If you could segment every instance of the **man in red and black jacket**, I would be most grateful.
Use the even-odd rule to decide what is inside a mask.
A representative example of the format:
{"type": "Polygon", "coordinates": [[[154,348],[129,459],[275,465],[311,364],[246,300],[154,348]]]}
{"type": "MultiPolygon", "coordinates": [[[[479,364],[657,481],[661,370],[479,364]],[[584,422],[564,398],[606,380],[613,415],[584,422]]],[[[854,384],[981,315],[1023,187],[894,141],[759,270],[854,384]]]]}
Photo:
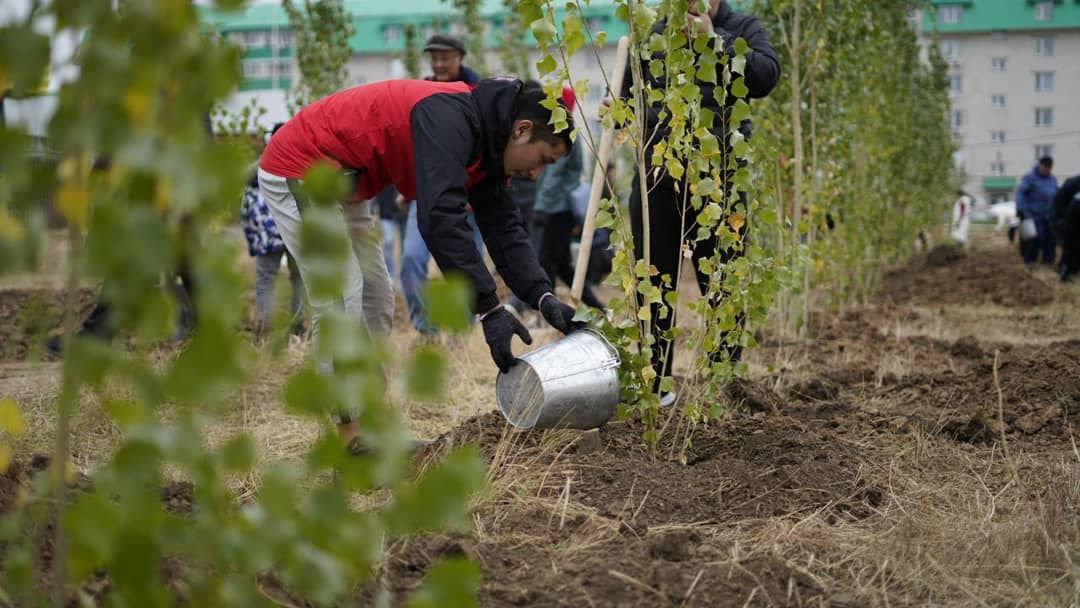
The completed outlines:
{"type": "MultiPolygon", "coordinates": [[[[544,166],[567,154],[571,149],[570,128],[556,134],[548,123],[552,113],[539,103],[546,97],[542,89],[511,78],[484,79],[472,90],[467,84],[404,80],[375,83],[342,91],[305,107],[271,139],[259,163],[259,186],[290,252],[294,255],[302,276],[310,271],[299,241],[301,212],[293,192],[309,169],[320,161],[333,163],[356,177],[355,201],[367,200],[392,184],[406,197],[417,201],[421,234],[443,272],[458,271],[470,278],[475,294],[474,304],[495,363],[504,371],[515,363],[510,344],[514,335],[531,344],[530,332],[498,303],[494,281],[474,243],[466,216],[470,201],[489,253],[504,280],[515,294],[539,309],[548,323],[565,334],[573,328],[574,309],[555,298],[547,275],[540,266],[516,207],[506,196],[506,181],[512,177],[536,178],[544,166]]],[[[350,283],[363,283],[358,261],[350,259],[346,271],[346,292],[350,283]]],[[[313,302],[313,332],[317,339],[319,315],[341,302],[313,302]]],[[[347,441],[355,430],[342,425],[342,435],[347,441]]]]}

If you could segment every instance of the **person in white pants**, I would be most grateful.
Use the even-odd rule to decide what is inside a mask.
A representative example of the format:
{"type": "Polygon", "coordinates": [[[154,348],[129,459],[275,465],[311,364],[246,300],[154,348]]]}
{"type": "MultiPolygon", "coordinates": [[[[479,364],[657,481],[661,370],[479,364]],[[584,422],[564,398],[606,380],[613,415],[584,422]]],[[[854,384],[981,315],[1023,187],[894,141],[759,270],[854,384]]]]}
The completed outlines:
{"type": "MultiPolygon", "coordinates": [[[[342,298],[335,300],[311,297],[310,288],[308,293],[312,314],[312,340],[318,340],[321,317],[336,307],[343,306],[344,310],[364,323],[373,336],[384,337],[389,335],[393,321],[394,300],[392,282],[381,252],[375,219],[367,201],[342,204],[344,219],[342,229],[347,229],[352,245],[353,255],[347,258],[343,276],[342,298]]],[[[269,208],[288,252],[300,252],[301,211],[288,180],[260,169],[258,173],[260,192],[269,208]]],[[[338,412],[335,417],[339,433],[347,443],[357,435],[357,428],[351,412],[338,412]]],[[[305,285],[309,285],[310,266],[303,256],[293,256],[305,285]]],[[[333,369],[330,361],[320,361],[318,365],[321,372],[328,373],[333,369]]]]}

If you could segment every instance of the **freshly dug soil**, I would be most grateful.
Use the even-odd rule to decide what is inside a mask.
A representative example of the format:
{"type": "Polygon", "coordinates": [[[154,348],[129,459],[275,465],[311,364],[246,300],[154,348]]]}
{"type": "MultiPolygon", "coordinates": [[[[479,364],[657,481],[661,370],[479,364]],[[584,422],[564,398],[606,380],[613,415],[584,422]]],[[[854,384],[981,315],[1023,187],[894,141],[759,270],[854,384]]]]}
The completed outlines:
{"type": "MultiPolygon", "coordinates": [[[[924,258],[890,274],[879,302],[842,316],[819,315],[810,319],[810,340],[796,343],[765,339],[755,356],[766,359],[783,349],[791,362],[762,378],[738,383],[728,390],[735,408],[730,418],[694,429],[688,440],[684,421],[673,417],[654,455],[644,447],[638,421],[612,422],[599,431],[600,449],[580,450],[578,431],[519,432],[509,429],[497,412],[471,418],[430,447],[432,458],[451,445],[474,442],[492,463],[495,482],[517,484],[477,512],[478,530],[471,536],[424,535],[391,547],[383,584],[399,602],[416,587],[429,566],[440,557],[465,554],[485,571],[480,599],[483,606],[629,606],[860,605],[854,595],[823,588],[816,579],[765,548],[734,546],[724,531],[793,526],[815,514],[836,528],[878,526],[882,509],[894,500],[889,461],[919,434],[979,450],[1007,438],[1012,450],[1057,450],[1067,456],[1080,418],[1080,340],[1067,337],[1044,344],[988,343],[969,335],[952,340],[890,332],[892,326],[921,319],[911,306],[1013,306],[1035,320],[1034,309],[1055,300],[1054,290],[1029,273],[1011,251],[968,252],[940,247],[924,258]],[[878,361],[903,361],[887,371],[878,361]]],[[[959,464],[935,461],[934,467],[946,470],[959,464]]]]}
{"type": "Polygon", "coordinates": [[[898,304],[928,305],[949,304],[974,305],[985,303],[1021,307],[1046,304],[1053,300],[1053,290],[1024,267],[1017,252],[1011,248],[1001,248],[969,255],[954,247],[944,246],[933,249],[927,256],[887,273],[884,279],[881,300],[898,304]]]}

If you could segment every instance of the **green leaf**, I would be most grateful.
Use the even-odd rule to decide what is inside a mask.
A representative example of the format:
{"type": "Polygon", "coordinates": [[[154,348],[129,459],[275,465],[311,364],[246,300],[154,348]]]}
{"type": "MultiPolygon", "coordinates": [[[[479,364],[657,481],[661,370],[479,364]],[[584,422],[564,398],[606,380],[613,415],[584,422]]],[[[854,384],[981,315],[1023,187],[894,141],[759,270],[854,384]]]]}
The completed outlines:
{"type": "Polygon", "coordinates": [[[234,472],[245,473],[251,470],[254,465],[256,457],[255,446],[251,436],[245,433],[231,438],[219,450],[222,463],[226,468],[234,472]]]}
{"type": "Polygon", "coordinates": [[[404,374],[405,384],[407,392],[411,398],[431,401],[440,398],[443,394],[442,389],[444,385],[446,373],[446,363],[444,358],[438,350],[430,347],[425,347],[415,351],[407,362],[404,374]]]}
{"type": "Polygon", "coordinates": [[[749,91],[742,76],[733,81],[731,88],[731,94],[738,98],[746,98],[749,93],[749,91]]]}
{"type": "Polygon", "coordinates": [[[466,558],[452,557],[442,559],[433,565],[424,578],[419,589],[410,597],[407,603],[408,608],[441,608],[451,606],[465,608],[478,605],[475,598],[481,582],[481,573],[478,567],[466,558]]]}
{"type": "Polygon", "coordinates": [[[609,228],[615,225],[615,219],[607,210],[599,210],[596,215],[595,220],[595,228],[599,229],[604,228],[609,228]]]}
{"type": "Polygon", "coordinates": [[[445,330],[461,333],[470,330],[472,291],[470,283],[462,275],[451,273],[445,279],[429,281],[425,294],[428,310],[429,319],[433,326],[445,330]]]}
{"type": "Polygon", "coordinates": [[[556,70],[557,66],[556,60],[549,54],[545,54],[541,60],[536,63],[536,67],[540,75],[543,76],[548,74],[556,70]]]}
{"type": "Polygon", "coordinates": [[[406,486],[397,491],[393,501],[381,511],[390,530],[396,536],[412,532],[439,529],[465,530],[470,524],[467,505],[470,495],[482,488],[486,480],[486,469],[475,448],[470,446],[456,449],[433,469],[429,469],[415,484],[406,486]]]}

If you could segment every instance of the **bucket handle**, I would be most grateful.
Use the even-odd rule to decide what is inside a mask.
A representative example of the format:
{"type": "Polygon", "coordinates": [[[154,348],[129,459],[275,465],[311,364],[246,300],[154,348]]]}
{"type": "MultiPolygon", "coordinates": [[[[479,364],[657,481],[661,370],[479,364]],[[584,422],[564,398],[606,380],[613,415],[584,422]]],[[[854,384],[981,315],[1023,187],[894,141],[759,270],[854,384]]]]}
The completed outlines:
{"type": "Polygon", "coordinates": [[[592,334],[600,338],[607,346],[612,355],[610,359],[606,360],[601,364],[603,368],[618,367],[621,362],[618,351],[610,341],[599,331],[588,327],[586,327],[578,331],[584,331],[592,334]]]}

